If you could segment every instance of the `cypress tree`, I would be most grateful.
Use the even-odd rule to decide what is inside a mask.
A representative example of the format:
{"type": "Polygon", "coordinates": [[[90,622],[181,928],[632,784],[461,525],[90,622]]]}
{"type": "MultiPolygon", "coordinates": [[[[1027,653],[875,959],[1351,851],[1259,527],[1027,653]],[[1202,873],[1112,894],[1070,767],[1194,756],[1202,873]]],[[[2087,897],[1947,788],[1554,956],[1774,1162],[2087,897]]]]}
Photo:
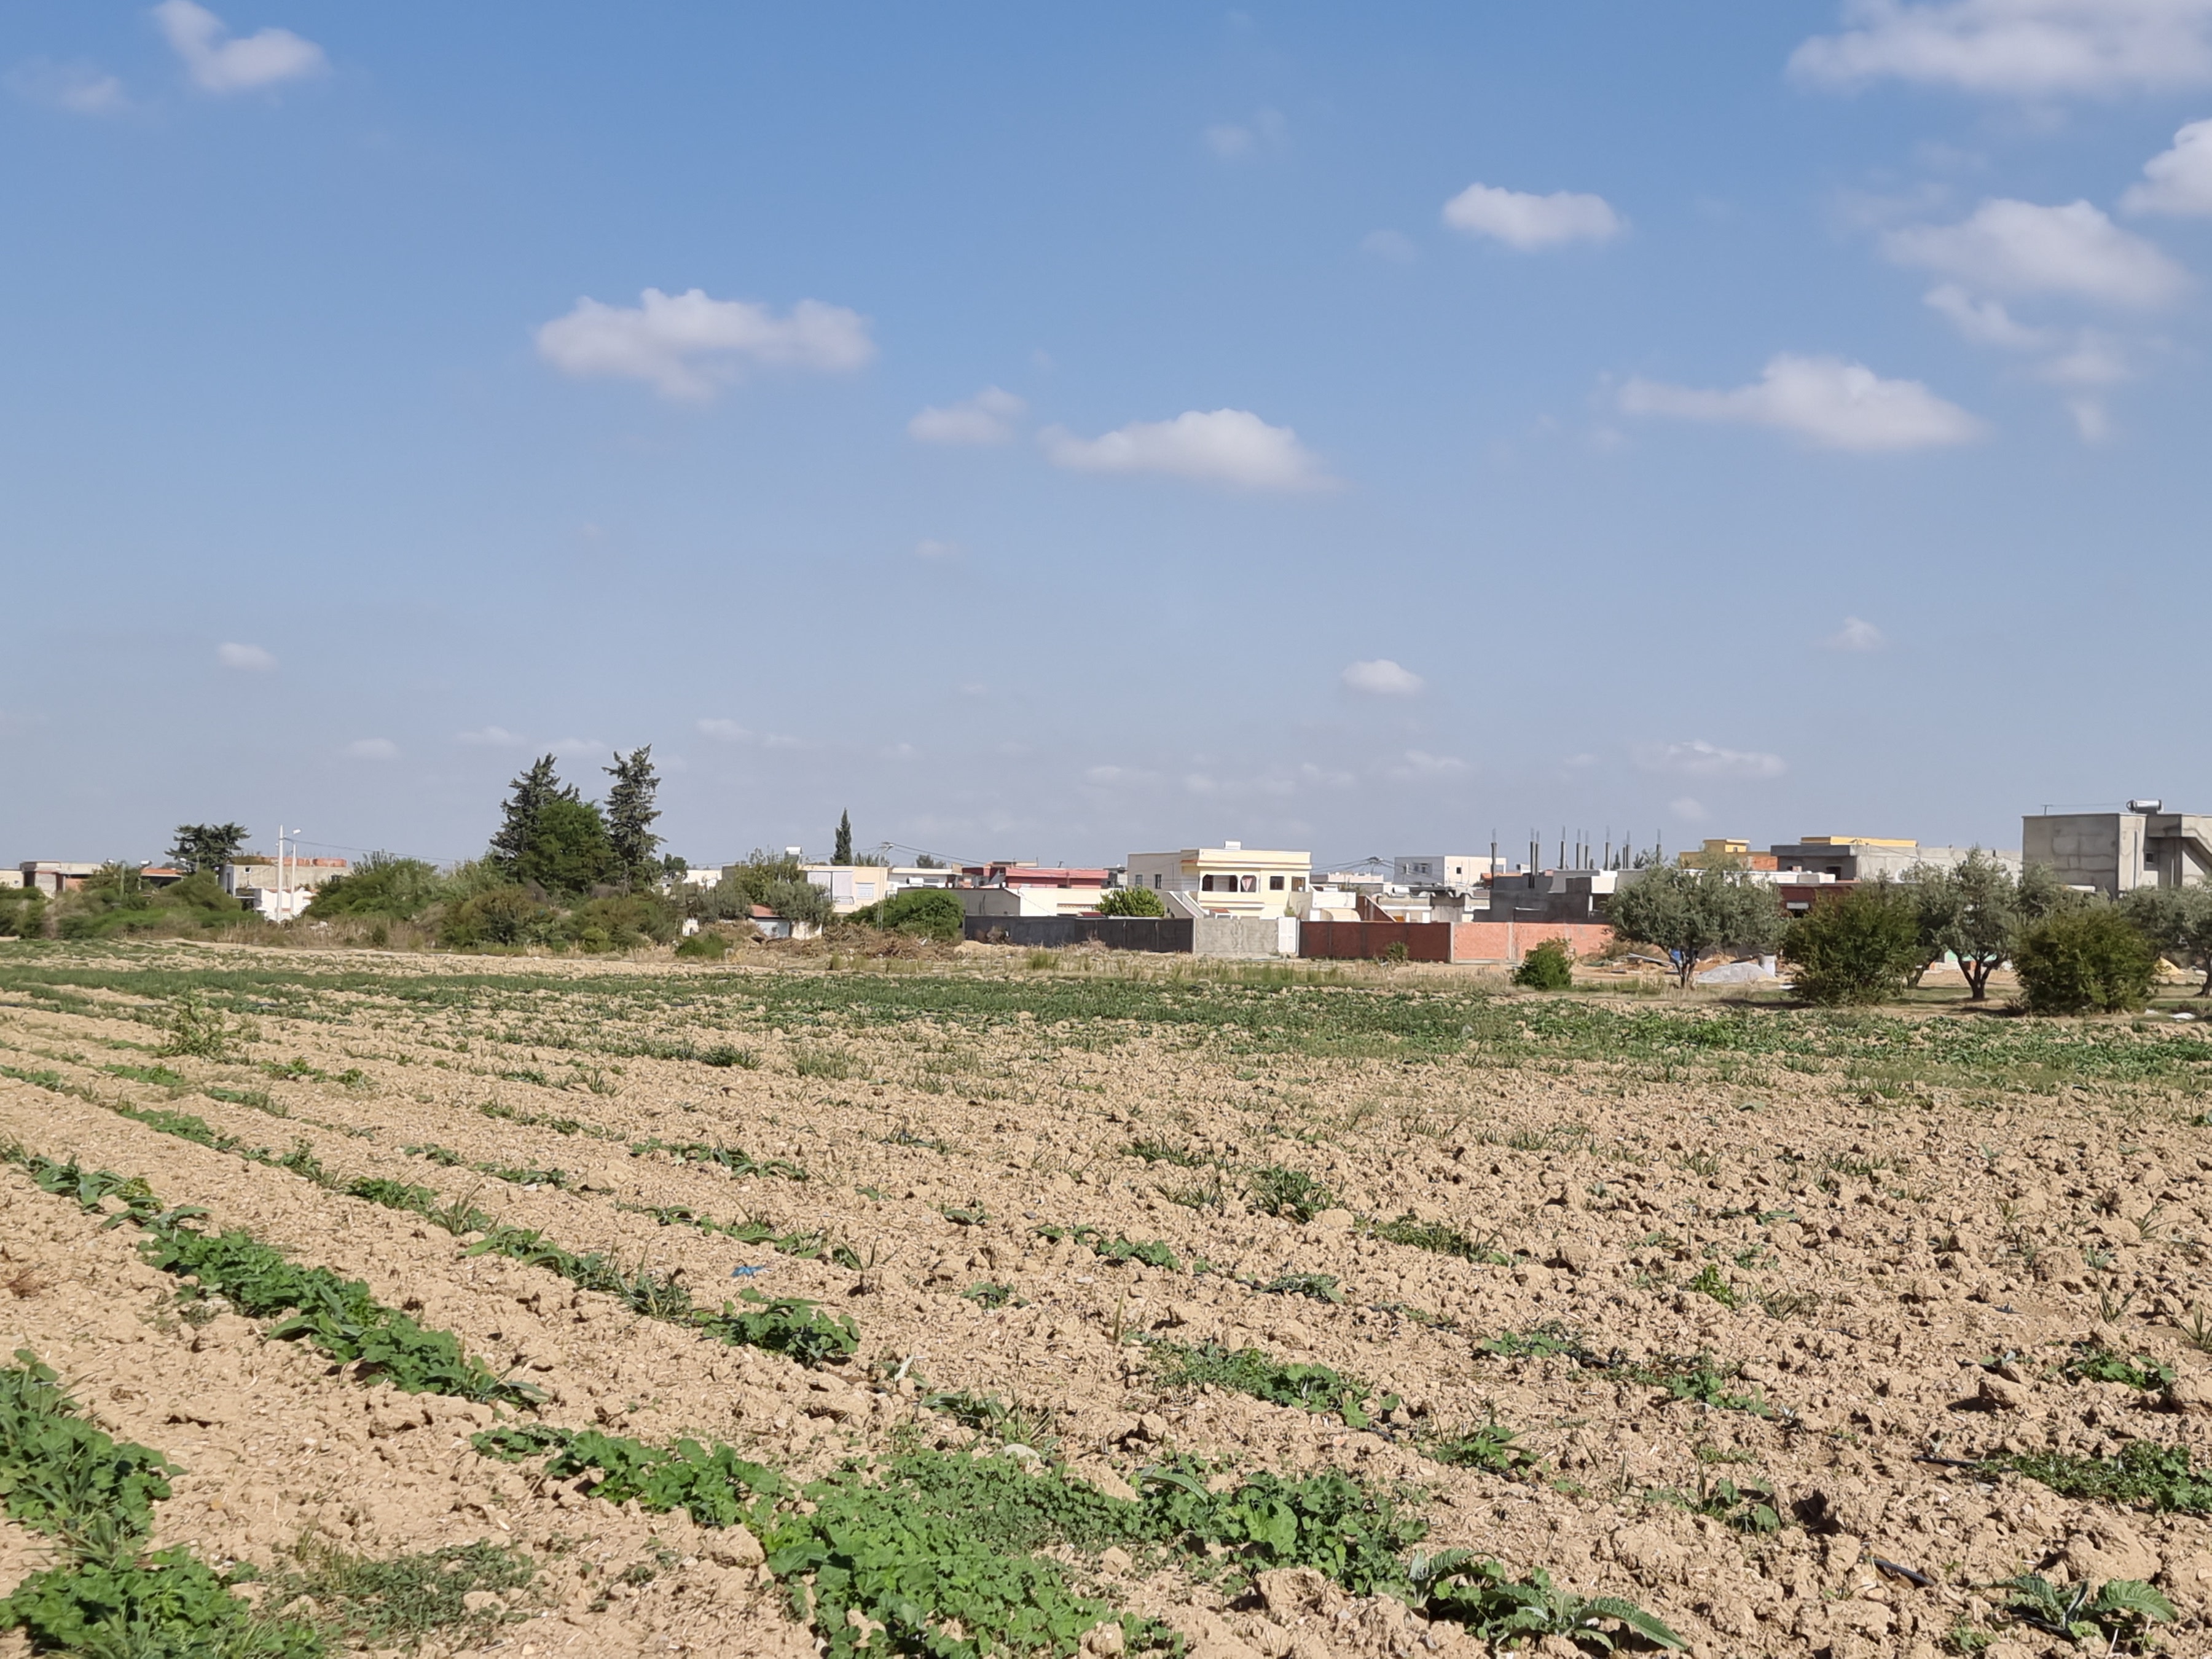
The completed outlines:
{"type": "Polygon", "coordinates": [[[511,793],[503,806],[501,824],[489,842],[488,857],[496,866],[511,874],[531,848],[542,811],[555,799],[574,799],[574,789],[562,787],[557,776],[554,755],[547,754],[509,785],[511,793]]]}
{"type": "Polygon", "coordinates": [[[848,811],[842,811],[836,835],[835,846],[831,863],[848,866],[853,861],[853,840],[848,811]]]}
{"type": "Polygon", "coordinates": [[[615,780],[605,804],[605,821],[613,854],[625,879],[633,885],[651,884],[659,839],[650,829],[659,814],[654,801],[659,781],[650,759],[650,744],[635,750],[626,757],[617,750],[613,765],[602,769],[615,780]]]}

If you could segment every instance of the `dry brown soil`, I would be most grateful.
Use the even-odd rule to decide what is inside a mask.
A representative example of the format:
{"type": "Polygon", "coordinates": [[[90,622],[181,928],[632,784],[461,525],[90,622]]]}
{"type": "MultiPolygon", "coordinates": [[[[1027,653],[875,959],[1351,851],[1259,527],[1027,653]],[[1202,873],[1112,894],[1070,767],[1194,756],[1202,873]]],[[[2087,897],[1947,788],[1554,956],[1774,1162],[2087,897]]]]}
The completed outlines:
{"type": "MultiPolygon", "coordinates": [[[[923,1389],[972,1389],[1049,1410],[1072,1467],[1110,1488],[1167,1448],[1286,1474],[1326,1466],[1425,1490],[1432,1539],[1642,1603],[1707,1654],[1936,1654],[1959,1626],[1999,1632],[1996,1656],[2071,1650],[1996,1617],[1986,1584],[2016,1572],[2155,1581],[2182,1610],[2166,1650],[2212,1652],[2212,1523],[2117,1510],[1915,1456],[2114,1449],[2137,1437],[2212,1451],[2212,1358],[2187,1340],[2212,1236],[2212,1133],[2190,1088],[2043,1067],[2010,1085],[1679,1046],[1571,1054],[1511,1022],[1441,1048],[1249,1039],[1218,1025],[1036,1015],[793,1016],[731,994],[774,970],[159,948],[0,959],[54,975],[62,999],[0,990],[0,1065],[41,1079],[0,1079],[0,1139],[149,1179],[158,1194],[349,1274],[546,1389],[548,1420],[641,1437],[718,1439],[805,1478],[906,1435],[953,1446],[972,1436],[919,1402],[923,1389]],[[626,1261],[682,1271],[703,1301],[744,1282],[851,1313],[862,1335],[854,1362],[819,1370],[702,1340],[532,1267],[465,1255],[465,1239],[117,1115],[112,1103],[172,1108],[279,1154],[304,1142],[331,1172],[396,1176],[626,1261]],[[1371,1430],[1227,1392],[1163,1390],[1148,1341],[1247,1345],[1358,1375],[1403,1404],[1371,1430]],[[295,990],[267,997],[235,1059],[160,1058],[163,994],[66,982],[70,969],[277,971],[295,990]],[[1705,1355],[1767,1413],[1702,1406],[1568,1360],[1498,1358],[1480,1340],[1556,1323],[1625,1363],[1705,1355]],[[629,1206],[676,1206],[829,1235],[858,1254],[860,1272],[670,1224],[629,1206]],[[1436,1432],[1497,1420],[1544,1460],[1538,1479],[1505,1480],[1424,1455],[1436,1432]],[[1718,1475],[1771,1483],[1787,1525],[1749,1534],[1668,1499],[1718,1475]],[[2058,1368],[2087,1342],[2157,1358],[2180,1376],[2167,1395],[2065,1378],[2058,1368]],[[1337,1201],[1306,1223],[1256,1213],[1241,1195],[1249,1170],[1292,1167],[1326,1184],[1337,1201]],[[647,1138],[721,1143],[804,1166],[809,1179],[743,1178],[628,1148],[647,1138]],[[1364,1236],[1358,1218],[1410,1214],[1486,1242],[1510,1262],[1473,1262],[1364,1236]],[[1110,1265],[1047,1224],[1170,1244],[1181,1269],[1110,1265]],[[535,984],[427,1000],[380,994],[377,975],[421,982],[512,972],[535,984]],[[567,1188],[507,1181],[406,1151],[430,1144],[487,1165],[565,1171],[567,1188]],[[649,1057],[653,1044],[739,1047],[754,1066],[649,1057]],[[1296,1273],[1334,1275],[1341,1304],[1255,1288],[1296,1273]],[[103,1069],[160,1063],[186,1080],[170,1089],[103,1069]],[[1215,1167],[1145,1161],[1130,1146],[1164,1142],[1215,1167]],[[1010,1291],[996,1311],[962,1294],[985,1281],[1010,1291]],[[1709,1268],[1737,1306],[1687,1288],[1709,1268]]],[[[164,1450],[190,1471],[158,1514],[157,1541],[265,1564],[310,1534],[377,1554],[486,1539],[526,1546],[546,1573],[494,1645],[501,1654],[811,1654],[815,1647],[742,1541],[593,1501],[469,1448],[491,1410],[358,1384],[233,1314],[194,1326],[134,1243],[0,1167],[0,1334],[55,1366],[103,1427],[164,1450]]],[[[1181,1582],[1121,1583],[1110,1561],[1084,1579],[1176,1623],[1203,1659],[1475,1650],[1455,1629],[1282,1579],[1237,1601],[1181,1582]]],[[[981,951],[921,972],[1045,993],[1073,978],[1167,969],[981,951]]],[[[0,1590],[47,1557],[40,1538],[0,1525],[0,1590]]],[[[1433,975],[1393,988],[1355,979],[1308,998],[1461,994],[1433,975]]],[[[1680,1020],[1815,1018],[1681,1004],[1680,1020]]],[[[2103,1028],[2100,1041],[2173,1043],[2176,1029],[2103,1028]]],[[[1490,986],[1493,1009],[1548,1006],[1490,986]]]]}

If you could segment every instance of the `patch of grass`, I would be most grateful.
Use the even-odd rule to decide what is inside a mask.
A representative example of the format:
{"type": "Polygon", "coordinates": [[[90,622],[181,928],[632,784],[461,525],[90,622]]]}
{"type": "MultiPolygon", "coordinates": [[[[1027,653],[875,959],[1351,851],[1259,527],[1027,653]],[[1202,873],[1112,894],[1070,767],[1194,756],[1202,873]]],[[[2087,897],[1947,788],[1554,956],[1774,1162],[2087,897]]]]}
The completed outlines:
{"type": "Polygon", "coordinates": [[[803,1167],[782,1159],[757,1159],[739,1148],[702,1142],[672,1143],[653,1137],[630,1144],[629,1153],[635,1158],[657,1151],[675,1158],[679,1163],[717,1168],[738,1178],[763,1176],[804,1182],[810,1178],[803,1167]]]}
{"type": "Polygon", "coordinates": [[[413,1650],[434,1636],[481,1644],[489,1640],[500,1626],[521,1614],[509,1611],[506,1603],[471,1612],[465,1598],[479,1591],[513,1600],[533,1583],[538,1569],[527,1553],[488,1542],[452,1546],[422,1553],[381,1559],[352,1553],[312,1538],[298,1547],[294,1568],[264,1577],[263,1608],[278,1613],[304,1597],[313,1605],[313,1621],[326,1638],[347,1648],[413,1650]]]}
{"type": "Polygon", "coordinates": [[[1477,1241],[1443,1222],[1421,1222],[1409,1211],[1395,1220],[1368,1218],[1362,1223],[1362,1231],[1377,1239],[1486,1265],[1510,1266],[1513,1258],[1498,1247],[1496,1232],[1477,1241]]]}
{"type": "Polygon", "coordinates": [[[1728,1477],[1707,1478],[1703,1471],[1698,1492],[1688,1494],[1672,1488],[1654,1489],[1644,1493],[1645,1501],[1666,1504],[1718,1521],[1735,1530],[1755,1535],[1778,1532],[1783,1524],[1771,1483],[1747,1478],[1741,1484],[1728,1477]]]}
{"type": "Polygon", "coordinates": [[[1060,1445],[1057,1414],[1048,1408],[1006,1401],[994,1395],[980,1396],[968,1390],[932,1394],[922,1397],[921,1404],[1007,1446],[1021,1446],[1048,1460],[1054,1458],[1060,1445]]]}
{"type": "Polygon", "coordinates": [[[1705,1296],[1727,1308],[1735,1309],[1739,1305],[1738,1293],[1717,1264],[1709,1262],[1684,1286],[1688,1291],[1705,1296]]]}
{"type": "Polygon", "coordinates": [[[1253,1347],[1231,1350],[1215,1342],[1193,1346],[1162,1341],[1152,1346],[1158,1383],[1164,1389],[1217,1387],[1279,1405],[1294,1407],[1318,1414],[1335,1413],[1354,1429],[1370,1426],[1371,1419],[1366,1407],[1375,1391],[1369,1383],[1324,1364],[1287,1362],[1253,1347]]]}
{"type": "Polygon", "coordinates": [[[848,1080],[854,1073],[856,1063],[849,1051],[841,1048],[822,1046],[810,1047],[794,1045],[790,1052],[793,1068],[798,1076],[836,1080],[848,1080]]]}
{"type": "Polygon", "coordinates": [[[2195,1467],[2187,1447],[2164,1445],[2150,1440],[2135,1440],[2124,1446],[2116,1458],[2087,1457],[2055,1452],[2001,1455],[1984,1461],[1984,1469],[2010,1469],[2046,1486],[2064,1497],[2159,1512],[2212,1515],[2212,1469],[2195,1467]]]}
{"type": "Polygon", "coordinates": [[[188,1080],[167,1066],[122,1064],[107,1064],[99,1069],[109,1075],[165,1089],[183,1089],[189,1086],[188,1080]]]}
{"type": "Polygon", "coordinates": [[[234,1021],[195,994],[187,994],[176,1000],[167,1023],[165,1040],[155,1051],[159,1057],[189,1056],[219,1061],[233,1059],[257,1034],[249,1022],[234,1021]]]}
{"type": "Polygon", "coordinates": [[[1480,1425],[1452,1431],[1439,1431],[1423,1436],[1419,1443],[1421,1452],[1431,1460],[1450,1467],[1471,1468],[1509,1480],[1531,1478],[1542,1469],[1542,1460],[1516,1443],[1519,1432],[1493,1419],[1480,1425]]]}
{"type": "Polygon", "coordinates": [[[1337,1207],[1335,1197],[1327,1187],[1302,1171],[1279,1165],[1267,1165],[1249,1172],[1246,1189],[1255,1208],[1260,1214],[1291,1219],[1303,1224],[1324,1210],[1337,1207]]]}
{"type": "Polygon", "coordinates": [[[1262,1293],[1297,1295],[1333,1304],[1340,1304],[1346,1299],[1335,1276],[1323,1273],[1287,1273],[1254,1286],[1262,1293]]]}
{"type": "Polygon", "coordinates": [[[1202,1168],[1211,1161],[1206,1157],[1182,1146],[1158,1139],[1144,1139],[1127,1143],[1122,1149],[1122,1155],[1142,1160],[1147,1164],[1164,1163],[1184,1168],[1202,1168]]]}
{"type": "Polygon", "coordinates": [[[701,1063],[714,1067],[756,1070],[763,1065],[761,1056],[753,1049],[724,1044],[714,1046],[700,1053],[698,1058],[701,1063]]]}

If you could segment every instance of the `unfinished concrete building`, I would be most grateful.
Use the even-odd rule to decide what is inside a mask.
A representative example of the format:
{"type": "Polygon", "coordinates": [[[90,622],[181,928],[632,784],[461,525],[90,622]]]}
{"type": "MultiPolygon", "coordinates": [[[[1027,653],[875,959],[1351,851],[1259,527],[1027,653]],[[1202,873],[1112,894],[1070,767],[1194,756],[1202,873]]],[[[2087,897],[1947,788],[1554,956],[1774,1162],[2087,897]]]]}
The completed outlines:
{"type": "Polygon", "coordinates": [[[2134,800],[2122,811],[2046,813],[2023,817],[2023,853],[2027,863],[2050,866],[2065,884],[2115,896],[2140,887],[2195,885],[2212,878],[2212,816],[2166,812],[2158,800],[2134,800]]]}

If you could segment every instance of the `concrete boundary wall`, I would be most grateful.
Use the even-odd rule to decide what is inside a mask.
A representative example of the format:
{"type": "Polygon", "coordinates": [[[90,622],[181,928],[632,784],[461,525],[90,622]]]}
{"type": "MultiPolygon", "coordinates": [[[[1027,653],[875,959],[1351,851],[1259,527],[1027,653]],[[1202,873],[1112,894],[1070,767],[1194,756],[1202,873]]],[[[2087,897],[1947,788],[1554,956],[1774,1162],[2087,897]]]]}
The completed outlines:
{"type": "Polygon", "coordinates": [[[1300,921],[1293,917],[1208,916],[1194,921],[1192,947],[1198,957],[1264,960],[1300,954],[1300,921]]]}
{"type": "Polygon", "coordinates": [[[1080,916],[969,916],[963,921],[963,938],[971,941],[1006,943],[1033,948],[1060,949],[1095,942],[1110,949],[1158,952],[1191,952],[1194,924],[1188,919],[1080,916]]]}

